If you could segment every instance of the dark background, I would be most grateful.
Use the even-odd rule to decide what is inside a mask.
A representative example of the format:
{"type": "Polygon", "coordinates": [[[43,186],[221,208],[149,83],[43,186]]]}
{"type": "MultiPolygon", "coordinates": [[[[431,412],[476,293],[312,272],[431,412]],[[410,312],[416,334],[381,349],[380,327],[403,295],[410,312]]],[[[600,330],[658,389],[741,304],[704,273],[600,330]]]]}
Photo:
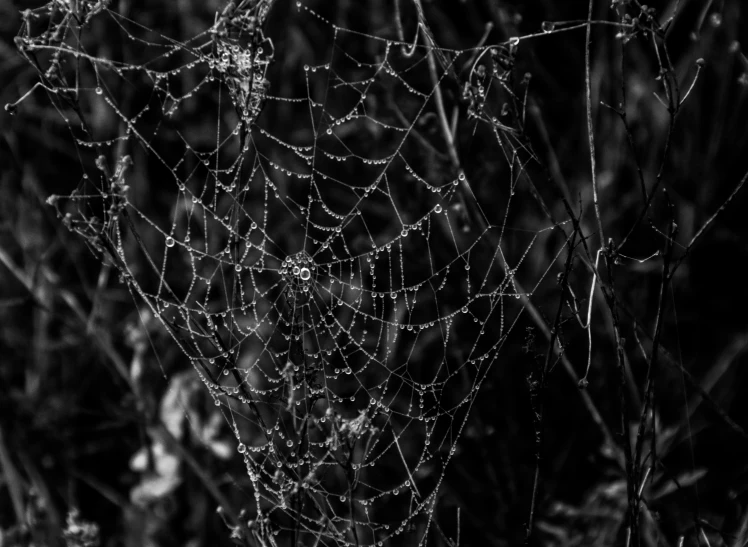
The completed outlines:
{"type": "MultiPolygon", "coordinates": [[[[593,98],[617,106],[625,89],[628,133],[617,112],[595,103],[593,107],[601,217],[606,236],[618,244],[634,228],[621,254],[639,259],[668,251],[664,234],[673,220],[679,227],[671,256],[685,258],[674,274],[658,313],[663,257],[640,262],[622,259],[614,282],[620,309],[631,432],[634,442],[658,316],[662,327],[659,367],[655,376],[657,466],[644,490],[640,537],[643,545],[744,545],[748,537],[748,408],[745,397],[748,294],[746,196],[740,191],[686,254],[687,243],[735,190],[748,169],[746,11],[740,0],[684,1],[649,3],[662,23],[678,8],[664,41],[683,94],[696,75],[696,59],[705,60],[697,82],[672,123],[654,93],[664,98],[652,37],[634,36],[622,49],[616,26],[593,26],[590,68],[593,98]],[[649,190],[661,172],[661,184],[643,220],[636,224],[643,207],[636,160],[649,190]]],[[[0,111],[0,529],[7,544],[64,545],[63,530],[72,546],[70,512],[77,507],[84,525],[97,524],[102,545],[229,545],[227,528],[215,512],[216,500],[205,484],[212,484],[239,512],[250,497],[242,490],[243,462],[218,456],[229,436],[225,430],[197,441],[187,434],[172,452],[184,464],[178,485],[163,496],[129,462],[153,435],[143,417],[158,414],[169,388],[193,374],[176,345],[79,235],[66,229],[46,200],[52,194],[70,194],[95,158],[81,153],[54,100],[39,88],[18,105],[15,115],[0,111]]],[[[535,389],[549,346],[537,319],[516,307],[517,320],[478,395],[441,488],[429,543],[447,545],[459,536],[461,545],[514,545],[525,541],[536,455],[535,389]]],[[[589,395],[617,446],[622,446],[620,384],[612,316],[598,288],[592,320],[593,352],[588,386],[583,393],[558,363],[546,378],[541,468],[532,543],[540,545],[625,545],[626,477],[579,394],[589,395]]],[[[564,190],[593,251],[600,245],[592,202],[584,94],[585,45],[583,28],[521,41],[513,70],[517,91],[524,73],[532,75],[521,142],[538,157],[518,184],[508,223],[533,234],[550,224],[537,203],[542,200],[555,222],[569,219],[559,188],[564,190]]],[[[586,2],[423,1],[426,18],[440,47],[458,50],[475,47],[491,22],[486,45],[540,32],[542,21],[586,20],[586,2]]],[[[328,31],[299,16],[289,1],[277,0],[265,30],[275,40],[275,61],[267,76],[278,95],[304,94],[302,65],[325,62],[332,41],[328,31]]],[[[467,119],[468,104],[459,98],[467,72],[458,64],[457,81],[447,76],[442,84],[450,113],[455,104],[461,117],[456,146],[478,204],[500,223],[507,194],[494,183],[507,175],[506,165],[483,143],[485,127],[467,119]]],[[[212,24],[218,2],[114,1],[110,7],[167,36],[185,40],[212,24]]],[[[23,10],[41,4],[0,1],[0,104],[14,103],[38,81],[38,72],[14,50],[23,10]]],[[[564,271],[563,239],[554,231],[529,249],[526,278],[542,280],[529,300],[552,327],[561,292],[555,275],[564,271]]],[[[342,1],[305,3],[342,27],[396,40],[393,4],[342,1]]],[[[137,157],[136,205],[150,218],[167,223],[171,200],[159,166],[137,157]]],[[[205,92],[159,131],[168,150],[169,128],[198,136],[215,110],[215,97],[205,92]]],[[[112,39],[117,29],[93,22],[88,53],[138,63],[138,44],[112,39]]],[[[587,335],[566,306],[562,334],[565,353],[581,378],[587,359],[587,335]]],[[[293,108],[269,104],[257,124],[283,139],[300,130],[293,108]]],[[[569,282],[585,311],[590,279],[581,246],[569,272],[569,282]]],[[[190,391],[195,419],[206,427],[212,400],[198,389],[190,391]]],[[[117,135],[120,130],[111,111],[88,112],[101,134],[117,135]]],[[[503,239],[509,255],[520,256],[530,241],[520,229],[503,239]]],[[[336,44],[356,56],[365,56],[368,42],[350,35],[336,44]]],[[[426,121],[421,130],[441,153],[447,151],[436,122],[426,121]]],[[[415,14],[412,4],[401,0],[406,37],[413,37],[415,14]]],[[[594,20],[617,21],[609,2],[595,2],[594,20]]],[[[421,196],[401,194],[403,212],[421,196]]],[[[638,15],[642,8],[634,1],[617,9],[638,15]]],[[[458,331],[456,345],[475,339],[474,333],[458,331]]],[[[504,98],[489,96],[494,113],[504,98]]],[[[430,168],[450,170],[448,160],[430,168]]]]}

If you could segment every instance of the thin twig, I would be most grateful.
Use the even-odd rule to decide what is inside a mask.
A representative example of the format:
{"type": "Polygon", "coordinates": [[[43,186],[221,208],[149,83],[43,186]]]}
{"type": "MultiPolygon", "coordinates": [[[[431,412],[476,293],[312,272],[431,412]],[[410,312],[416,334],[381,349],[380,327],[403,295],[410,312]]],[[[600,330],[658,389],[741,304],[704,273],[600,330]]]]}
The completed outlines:
{"type": "Polygon", "coordinates": [[[593,202],[596,216],[601,247],[605,247],[605,240],[602,221],[599,204],[598,189],[596,175],[595,143],[594,138],[594,130],[592,116],[591,82],[590,71],[590,46],[593,8],[594,0],[589,0],[586,30],[585,49],[585,78],[586,110],[589,148],[592,186],[593,194],[593,202]]]}
{"type": "MultiPolygon", "coordinates": [[[[640,472],[639,466],[642,462],[642,454],[647,422],[647,416],[651,409],[651,419],[652,445],[649,449],[653,452],[651,465],[657,465],[656,440],[656,417],[654,384],[658,366],[658,350],[662,332],[663,318],[665,311],[665,299],[672,276],[671,265],[675,238],[677,234],[678,228],[674,220],[673,208],[670,207],[671,216],[668,235],[663,261],[660,286],[653,338],[652,351],[648,366],[644,397],[641,409],[635,446],[634,469],[634,485],[639,491],[640,472]]],[[[637,495],[632,516],[638,520],[638,512],[640,495],[637,495]]],[[[643,487],[646,478],[642,478],[640,483],[643,487]]]]}
{"type": "Polygon", "coordinates": [[[17,523],[20,525],[26,524],[23,497],[24,488],[23,481],[11,458],[11,454],[6,444],[3,430],[0,423],[0,471],[3,474],[11,502],[15,515],[17,523]]]}
{"type": "MultiPolygon", "coordinates": [[[[472,222],[487,234],[487,239],[496,249],[500,243],[487,229],[488,224],[485,215],[478,204],[472,202],[468,198],[472,193],[467,175],[462,169],[453,136],[446,115],[435,62],[430,49],[427,55],[428,66],[434,87],[435,101],[442,134],[447,144],[447,149],[454,170],[463,174],[463,177],[458,177],[458,194],[472,222]]],[[[522,306],[530,315],[534,322],[542,332],[546,340],[550,340],[552,335],[551,330],[542,314],[532,302],[518,281],[514,280],[514,284],[520,297],[520,302],[522,306]]],[[[607,445],[612,447],[617,446],[610,431],[590,395],[586,390],[578,390],[583,403],[593,421],[602,434],[607,445]]],[[[579,382],[579,378],[572,364],[565,353],[561,353],[561,362],[565,370],[576,386],[579,382]]],[[[616,453],[616,458],[622,465],[623,459],[620,453],[616,453]]],[[[506,264],[501,263],[502,270],[506,271],[506,264]]],[[[431,35],[426,34],[425,41],[431,35]]],[[[579,232],[583,240],[583,235],[579,232]]]]}
{"type": "MultiPolygon", "coordinates": [[[[134,392],[134,386],[130,377],[126,362],[108,340],[108,336],[98,336],[99,330],[90,330],[89,317],[75,295],[66,289],[56,287],[55,292],[68,306],[78,320],[89,337],[110,360],[121,379],[125,381],[134,392]]],[[[21,268],[16,265],[10,256],[4,249],[0,247],[0,263],[3,263],[24,286],[38,304],[43,305],[38,297],[34,283],[31,279],[21,268]]],[[[42,265],[44,274],[46,274],[46,267],[42,265]]]]}
{"type": "Polygon", "coordinates": [[[709,228],[714,221],[724,210],[735,197],[742,189],[748,179],[748,171],[743,176],[739,183],[727,199],[723,203],[702,226],[692,238],[686,247],[689,251],[709,228]]]}
{"type": "Polygon", "coordinates": [[[576,236],[576,232],[572,232],[571,237],[567,240],[568,252],[563,274],[561,289],[561,296],[559,300],[548,346],[542,370],[537,394],[538,400],[535,410],[536,414],[537,441],[535,466],[525,543],[529,543],[533,529],[541,464],[545,437],[543,424],[545,411],[545,389],[552,356],[556,353],[556,344],[561,326],[562,312],[565,300],[563,294],[568,286],[570,274],[572,270],[576,236]]]}
{"type": "Polygon", "coordinates": [[[612,319],[616,353],[617,369],[619,373],[619,383],[618,387],[620,410],[620,423],[627,480],[628,513],[627,520],[627,546],[634,540],[634,545],[639,545],[640,540],[638,528],[638,505],[636,493],[635,467],[632,457],[631,437],[629,431],[629,407],[627,395],[624,350],[624,341],[620,332],[620,320],[615,289],[615,283],[614,262],[610,256],[606,256],[606,261],[608,281],[608,286],[603,289],[612,319]]]}

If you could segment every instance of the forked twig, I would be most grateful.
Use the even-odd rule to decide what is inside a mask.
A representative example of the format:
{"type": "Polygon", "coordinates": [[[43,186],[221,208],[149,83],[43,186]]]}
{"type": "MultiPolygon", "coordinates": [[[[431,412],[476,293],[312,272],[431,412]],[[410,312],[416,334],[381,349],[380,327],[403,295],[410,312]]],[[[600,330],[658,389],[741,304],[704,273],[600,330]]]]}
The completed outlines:
{"type": "MultiPolygon", "coordinates": [[[[462,168],[452,132],[451,133],[444,106],[436,64],[429,47],[427,55],[427,60],[432,81],[437,112],[443,137],[446,142],[449,156],[454,170],[465,175],[458,178],[458,195],[470,218],[483,232],[487,233],[487,237],[491,244],[497,247],[500,243],[487,229],[487,223],[485,215],[478,205],[468,198],[473,195],[467,176],[462,168]]],[[[547,323],[544,317],[530,299],[518,281],[514,280],[514,284],[520,297],[520,303],[527,312],[549,342],[553,335],[552,330],[547,323]]],[[[596,405],[586,390],[578,390],[583,403],[593,421],[602,434],[607,445],[613,447],[617,446],[610,431],[596,405]]],[[[579,384],[579,378],[566,353],[561,353],[560,358],[566,372],[571,378],[575,385],[579,384]]],[[[622,465],[623,461],[623,455],[617,451],[614,458],[622,465]]],[[[506,272],[506,263],[500,262],[501,268],[506,272]]],[[[424,40],[429,39],[430,34],[425,34],[424,40]]]]}

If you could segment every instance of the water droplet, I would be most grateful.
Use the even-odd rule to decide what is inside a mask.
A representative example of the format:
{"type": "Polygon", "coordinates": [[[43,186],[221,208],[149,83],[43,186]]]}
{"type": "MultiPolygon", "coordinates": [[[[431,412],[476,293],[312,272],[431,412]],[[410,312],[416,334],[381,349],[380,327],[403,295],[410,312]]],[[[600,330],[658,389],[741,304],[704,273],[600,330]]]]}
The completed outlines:
{"type": "Polygon", "coordinates": [[[293,443],[294,444],[292,440],[288,440],[286,444],[289,448],[293,447],[293,443]]]}
{"type": "Polygon", "coordinates": [[[434,209],[434,210],[436,213],[440,213],[442,212],[442,208],[441,205],[436,205],[434,209]]]}
{"type": "Polygon", "coordinates": [[[165,243],[167,247],[173,247],[175,244],[175,240],[171,237],[167,237],[165,243]]]}
{"type": "Polygon", "coordinates": [[[96,87],[95,89],[95,93],[98,95],[102,95],[103,91],[101,87],[96,87]]]}
{"type": "Polygon", "coordinates": [[[309,279],[310,279],[311,275],[310,269],[305,267],[300,269],[300,278],[305,281],[309,279]]]}
{"type": "Polygon", "coordinates": [[[240,443],[237,448],[238,452],[243,454],[244,453],[246,452],[246,446],[242,443],[240,443]]]}
{"type": "Polygon", "coordinates": [[[542,31],[548,33],[552,32],[555,28],[555,23],[551,21],[544,21],[541,25],[541,27],[542,31]]]}

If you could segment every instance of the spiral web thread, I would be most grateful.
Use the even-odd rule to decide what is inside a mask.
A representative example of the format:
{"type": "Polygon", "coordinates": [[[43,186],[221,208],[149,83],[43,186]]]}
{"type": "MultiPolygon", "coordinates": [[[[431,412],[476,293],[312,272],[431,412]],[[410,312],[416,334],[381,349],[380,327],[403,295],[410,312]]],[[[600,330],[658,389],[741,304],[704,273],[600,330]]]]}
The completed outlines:
{"type": "Polygon", "coordinates": [[[525,173],[511,120],[521,119],[521,83],[512,81],[513,43],[460,51],[438,49],[428,42],[408,44],[394,39],[392,28],[382,37],[342,28],[299,1],[294,16],[327,34],[323,62],[287,69],[264,26],[273,2],[245,2],[219,10],[212,24],[188,41],[178,41],[108,8],[105,2],[54,3],[27,13],[18,46],[40,71],[41,80],[76,138],[83,172],[77,191],[50,199],[67,225],[116,266],[124,283],[150,307],[191,362],[230,427],[246,469],[254,499],[246,508],[254,537],[262,544],[275,544],[279,534],[292,534],[303,544],[379,545],[400,535],[414,534],[420,543],[430,532],[439,489],[475,399],[519,313],[517,277],[524,274],[525,286],[536,287],[546,276],[549,265],[524,266],[530,250],[553,228],[537,211],[515,215],[514,187],[525,173]],[[463,170],[450,163],[440,128],[438,99],[459,71],[463,86],[457,87],[469,114],[456,131],[486,153],[505,158],[501,181],[493,182],[502,198],[501,211],[485,214],[463,170]],[[137,51],[138,58],[123,62],[88,53],[84,29],[95,21],[137,51]],[[180,119],[199,120],[201,131],[182,130],[180,119]],[[109,135],[102,116],[119,128],[109,135]],[[292,119],[292,127],[273,123],[292,119]]]}

